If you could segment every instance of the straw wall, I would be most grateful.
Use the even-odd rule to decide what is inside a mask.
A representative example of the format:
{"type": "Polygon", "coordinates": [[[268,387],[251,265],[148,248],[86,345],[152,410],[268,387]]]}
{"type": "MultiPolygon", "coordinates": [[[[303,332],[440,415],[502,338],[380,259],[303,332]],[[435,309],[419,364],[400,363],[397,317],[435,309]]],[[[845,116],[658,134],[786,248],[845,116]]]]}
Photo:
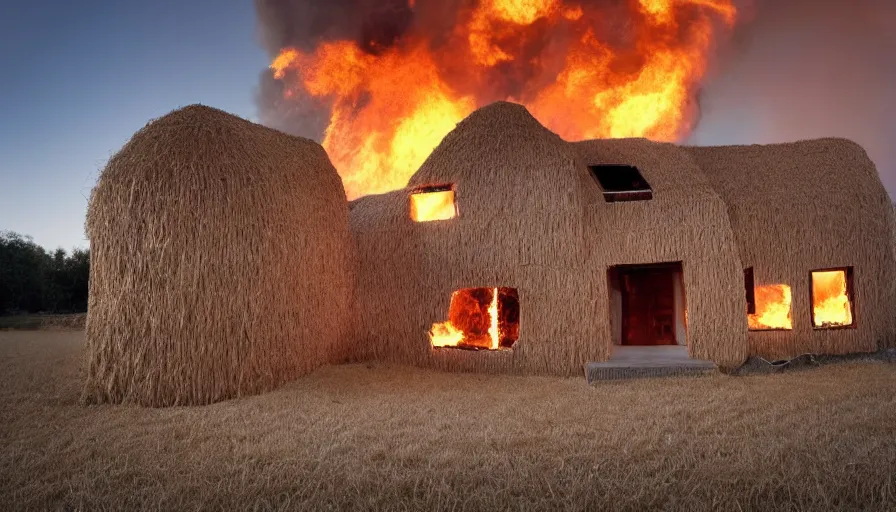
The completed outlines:
{"type": "Polygon", "coordinates": [[[825,139],[778,145],[689,149],[726,202],[745,268],[753,266],[756,285],[781,283],[791,285],[793,293],[793,331],[749,332],[749,353],[769,358],[791,357],[804,353],[834,354],[873,350],[892,343],[896,336],[896,270],[892,245],[894,226],[893,211],[875,168],[863,149],[849,140],[825,139]],[[856,329],[814,330],[811,324],[810,271],[841,266],[854,266],[856,329]]]}
{"type": "Polygon", "coordinates": [[[91,402],[133,402],[154,406],[201,404],[268,390],[328,362],[347,358],[346,330],[352,297],[355,264],[347,216],[348,210],[341,182],[322,148],[308,140],[291,137],[210,108],[191,106],[174,112],[145,126],[111,159],[101,175],[90,202],[87,225],[92,251],[90,297],[87,330],[88,371],[84,400],[91,402]]]}
{"type": "Polygon", "coordinates": [[[724,204],[685,152],[674,147],[639,141],[617,141],[570,145],[545,129],[520,106],[501,102],[479,110],[450,133],[411,180],[409,189],[356,201],[349,216],[360,253],[358,328],[359,358],[384,359],[449,369],[565,374],[580,373],[585,362],[607,360],[612,347],[606,270],[612,264],[684,261],[691,333],[691,350],[695,357],[713,358],[723,364],[738,364],[746,355],[744,303],[741,272],[724,204]],[[446,320],[451,293],[463,287],[516,287],[520,297],[520,340],[509,352],[471,352],[447,349],[432,350],[426,333],[433,323],[446,320]],[[606,204],[585,165],[599,163],[632,163],[644,167],[644,175],[654,186],[656,199],[647,202],[606,204]],[[414,224],[408,217],[408,193],[417,186],[454,184],[460,217],[447,221],[414,224]]]}
{"type": "Polygon", "coordinates": [[[370,357],[457,370],[487,370],[569,374],[581,372],[583,363],[603,356],[604,350],[589,319],[594,315],[594,277],[583,269],[583,183],[589,179],[569,145],[543,127],[521,106],[501,102],[477,111],[449,134],[411,180],[410,187],[454,183],[459,217],[448,221],[415,224],[408,216],[408,190],[367,198],[354,203],[350,216],[361,259],[358,287],[359,297],[367,298],[359,309],[357,339],[370,357]],[[520,297],[520,339],[511,352],[491,353],[431,349],[427,333],[433,323],[446,320],[452,292],[463,287],[516,287],[520,297]]]}
{"type": "MultiPolygon", "coordinates": [[[[647,201],[606,203],[596,182],[587,183],[586,268],[605,273],[607,268],[615,265],[672,262],[682,261],[687,309],[687,339],[691,357],[711,360],[725,366],[739,365],[746,357],[746,320],[742,270],[733,232],[722,200],[685,150],[670,144],[660,144],[641,139],[587,141],[574,144],[584,166],[598,164],[620,164],[635,165],[652,188],[653,198],[647,201]]],[[[593,317],[598,323],[598,340],[611,340],[609,313],[610,304],[606,278],[594,277],[597,301],[593,317]]]]}

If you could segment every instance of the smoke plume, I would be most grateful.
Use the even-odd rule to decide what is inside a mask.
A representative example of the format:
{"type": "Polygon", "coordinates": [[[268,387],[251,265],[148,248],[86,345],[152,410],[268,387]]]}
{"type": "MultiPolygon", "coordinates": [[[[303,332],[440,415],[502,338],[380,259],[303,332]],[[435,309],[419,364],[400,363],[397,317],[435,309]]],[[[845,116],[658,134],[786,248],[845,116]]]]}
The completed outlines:
{"type": "MultiPolygon", "coordinates": [[[[324,2],[316,0],[255,0],[262,43],[272,59],[284,48],[294,48],[306,51],[314,49],[320,42],[330,40],[354,40],[366,51],[375,53],[389,47],[409,28],[414,15],[407,0],[328,0],[324,2]]],[[[273,78],[270,70],[264,70],[261,75],[257,99],[260,117],[265,124],[294,135],[320,140],[329,121],[329,112],[326,104],[305,94],[299,94],[295,100],[284,101],[284,83],[273,78]]],[[[449,18],[436,15],[454,13],[461,0],[434,2],[440,6],[415,13],[431,27],[446,29],[450,26],[449,18]]]]}
{"type": "MultiPolygon", "coordinates": [[[[410,34],[426,40],[433,53],[451,54],[466,41],[460,41],[457,29],[480,2],[476,0],[340,0],[324,2],[313,0],[255,0],[262,41],[272,60],[285,48],[293,48],[301,52],[312,52],[323,42],[341,40],[353,41],[367,53],[377,54],[398,43],[402,36],[410,34]]],[[[618,58],[614,72],[635,74],[644,63],[634,50],[635,45],[643,45],[652,37],[643,17],[633,16],[637,9],[631,0],[584,0],[570,3],[582,6],[580,15],[585,23],[577,23],[576,27],[537,22],[527,28],[526,33],[502,34],[501,37],[519,37],[513,44],[514,61],[502,63],[485,73],[461,59],[440,58],[440,74],[459,95],[474,95],[481,104],[493,101],[520,98],[553,84],[563,65],[570,43],[577,43],[584,36],[583,27],[590,29],[608,47],[631,56],[628,60],[618,58]]],[[[257,100],[260,118],[267,124],[293,134],[320,140],[329,116],[328,105],[304,92],[301,84],[292,84],[295,93],[285,102],[283,81],[274,79],[269,69],[261,73],[257,100]]],[[[655,45],[687,45],[693,36],[689,31],[698,19],[705,20],[706,12],[697,8],[684,8],[676,10],[678,33],[656,33],[655,45]]],[[[713,0],[723,4],[730,0],[713,0]]]]}
{"type": "Polygon", "coordinates": [[[837,136],[849,138],[863,145],[876,164],[891,197],[896,198],[896,42],[896,3],[892,0],[854,0],[847,2],[831,2],[812,0],[756,0],[747,21],[738,29],[731,47],[719,57],[719,66],[701,95],[702,121],[690,142],[698,144],[730,144],[771,143],[819,137],[837,136]]]}

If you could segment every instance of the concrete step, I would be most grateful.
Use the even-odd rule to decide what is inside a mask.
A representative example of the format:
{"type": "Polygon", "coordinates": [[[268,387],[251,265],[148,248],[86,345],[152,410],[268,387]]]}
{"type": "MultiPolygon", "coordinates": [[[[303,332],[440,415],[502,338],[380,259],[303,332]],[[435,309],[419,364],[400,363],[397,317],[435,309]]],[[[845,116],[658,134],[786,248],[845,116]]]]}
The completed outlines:
{"type": "Polygon", "coordinates": [[[628,364],[614,364],[609,362],[601,363],[589,363],[585,365],[585,377],[589,384],[599,381],[678,376],[693,376],[713,374],[718,372],[717,366],[710,362],[700,361],[701,364],[687,365],[653,365],[635,366],[628,364]]]}
{"type": "Polygon", "coordinates": [[[718,371],[717,365],[710,361],[691,359],[688,354],[686,346],[646,346],[642,347],[622,346],[614,346],[610,359],[605,362],[593,362],[585,364],[585,374],[588,384],[597,381],[657,377],[712,374],[718,371]]]}

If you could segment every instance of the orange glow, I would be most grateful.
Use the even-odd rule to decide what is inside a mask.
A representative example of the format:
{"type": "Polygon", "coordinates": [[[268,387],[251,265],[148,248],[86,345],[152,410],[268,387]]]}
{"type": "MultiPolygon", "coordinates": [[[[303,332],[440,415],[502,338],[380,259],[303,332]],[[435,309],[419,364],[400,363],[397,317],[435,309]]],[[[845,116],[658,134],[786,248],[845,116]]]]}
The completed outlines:
{"type": "Polygon", "coordinates": [[[792,318],[791,314],[792,294],[790,286],[781,284],[756,286],[755,291],[756,314],[748,315],[748,325],[751,330],[770,330],[779,329],[788,330],[792,329],[792,318]]]}
{"type": "Polygon", "coordinates": [[[847,276],[845,271],[841,270],[812,272],[813,311],[814,326],[822,328],[853,325],[852,307],[847,292],[847,276]]]}
{"type": "Polygon", "coordinates": [[[433,347],[448,347],[476,349],[498,350],[511,347],[518,337],[518,300],[514,290],[498,288],[478,288],[455,291],[452,295],[448,321],[434,324],[430,332],[431,343],[433,347]]]}
{"type": "Polygon", "coordinates": [[[499,348],[500,336],[498,310],[498,303],[499,291],[496,287],[493,292],[492,299],[488,310],[490,322],[488,332],[491,343],[489,348],[492,350],[496,350],[499,348]]]}
{"type": "Polygon", "coordinates": [[[284,105],[310,97],[328,105],[330,118],[322,143],[343,179],[349,199],[403,188],[413,174],[449,131],[476,108],[500,99],[522,103],[548,128],[569,140],[639,136],[670,142],[687,136],[696,116],[693,99],[706,70],[707,60],[719,25],[734,24],[737,13],[732,0],[634,0],[620,6],[564,0],[482,0],[457,13],[457,25],[437,44],[426,29],[414,26],[392,46],[370,54],[352,40],[325,41],[309,52],[285,47],[271,64],[274,77],[284,82],[284,105]],[[607,27],[610,21],[621,27],[618,34],[607,27]]]}
{"type": "Polygon", "coordinates": [[[442,190],[438,191],[426,191],[410,194],[410,217],[416,222],[422,222],[454,219],[457,214],[455,203],[455,196],[453,190],[442,190]]]}

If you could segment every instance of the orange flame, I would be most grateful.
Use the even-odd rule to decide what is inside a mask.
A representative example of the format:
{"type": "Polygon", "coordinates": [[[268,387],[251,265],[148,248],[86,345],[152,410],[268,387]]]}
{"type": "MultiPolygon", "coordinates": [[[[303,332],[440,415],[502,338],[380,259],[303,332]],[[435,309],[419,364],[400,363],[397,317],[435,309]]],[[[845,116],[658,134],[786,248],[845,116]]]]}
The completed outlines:
{"type": "Polygon", "coordinates": [[[499,291],[497,287],[493,291],[492,301],[488,311],[490,320],[489,333],[489,337],[491,341],[490,348],[491,350],[495,350],[499,349],[500,343],[499,317],[498,314],[498,301],[499,291]]]}
{"type": "Polygon", "coordinates": [[[454,190],[439,190],[437,191],[424,191],[411,194],[410,199],[410,217],[416,222],[425,222],[451,219],[456,217],[457,213],[454,198],[454,190]]]}
{"type": "Polygon", "coordinates": [[[287,102],[306,94],[330,105],[330,119],[322,143],[343,178],[349,199],[402,188],[444,136],[476,108],[501,98],[522,103],[548,128],[569,140],[639,136],[673,142],[690,132],[694,118],[693,93],[704,75],[718,20],[730,26],[738,14],[731,0],[632,0],[624,17],[625,34],[615,34],[606,21],[620,15],[599,3],[583,3],[572,0],[480,0],[474,7],[461,12],[447,42],[436,44],[425,30],[412,28],[394,45],[375,54],[363,51],[354,41],[341,40],[322,43],[312,53],[285,47],[271,64],[274,77],[284,82],[287,102]]]}
{"type": "Polygon", "coordinates": [[[491,350],[499,350],[502,334],[499,319],[499,289],[494,287],[491,291],[491,301],[487,310],[488,318],[488,328],[484,337],[476,334],[478,320],[476,313],[478,308],[475,302],[471,303],[462,301],[459,293],[467,294],[472,290],[463,290],[452,294],[450,317],[458,313],[467,318],[473,317],[468,326],[457,326],[451,320],[433,325],[430,332],[431,343],[433,347],[460,347],[483,348],[491,350]],[[464,308],[468,311],[457,311],[464,308]]]}
{"type": "Polygon", "coordinates": [[[813,305],[814,327],[826,327],[847,326],[853,324],[852,307],[847,292],[847,276],[844,270],[812,272],[813,305]]]}
{"type": "Polygon", "coordinates": [[[790,286],[781,284],[757,286],[755,292],[756,313],[748,316],[748,325],[751,330],[766,330],[781,329],[788,330],[792,329],[792,318],[791,314],[792,294],[790,286]]]}

